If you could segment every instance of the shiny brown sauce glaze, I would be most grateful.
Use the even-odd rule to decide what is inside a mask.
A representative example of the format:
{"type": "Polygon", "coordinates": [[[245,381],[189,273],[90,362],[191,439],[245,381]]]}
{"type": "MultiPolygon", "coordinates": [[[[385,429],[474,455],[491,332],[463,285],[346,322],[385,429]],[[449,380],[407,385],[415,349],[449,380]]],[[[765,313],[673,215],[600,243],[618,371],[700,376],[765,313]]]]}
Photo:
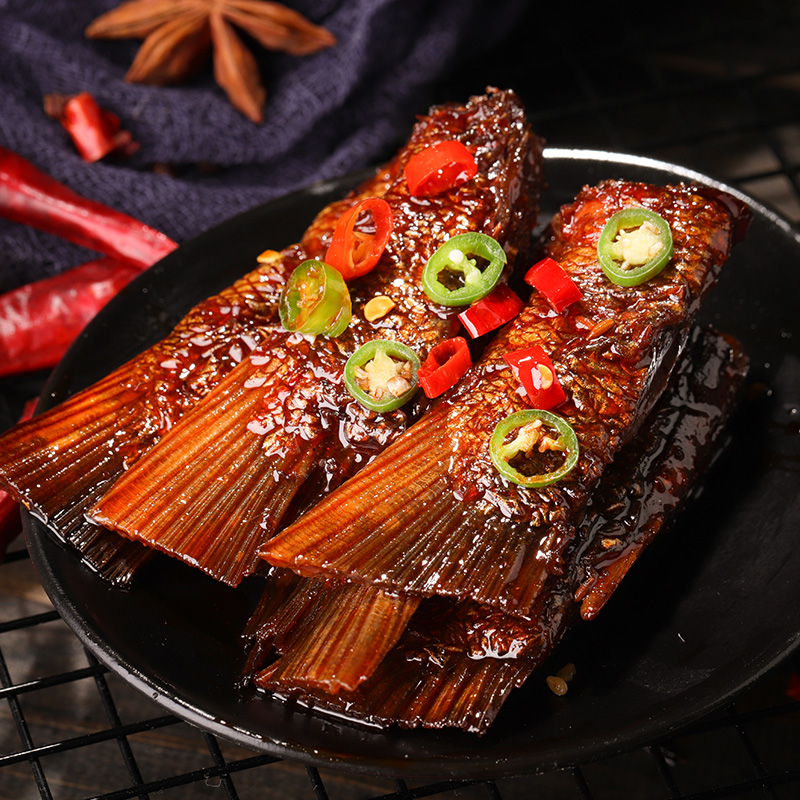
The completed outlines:
{"type": "Polygon", "coordinates": [[[677,352],[673,340],[681,344],[703,298],[715,281],[729,250],[730,217],[723,208],[695,194],[690,187],[660,188],[611,180],[594,189],[585,189],[575,203],[563,209],[553,224],[554,235],[548,251],[580,287],[584,297],[558,316],[540,294],[534,292],[519,318],[491,343],[479,364],[451,397],[452,410],[445,424],[461,432],[453,470],[455,490],[474,497],[473,502],[498,506],[504,514],[539,526],[566,520],[591,485],[660,395],[677,352]],[[580,443],[581,457],[577,468],[562,481],[541,490],[520,489],[506,482],[490,463],[486,436],[506,415],[529,406],[516,391],[516,381],[502,354],[540,344],[550,355],[569,400],[556,410],[574,426],[580,443]],[[673,232],[675,258],[661,274],[638,287],[619,287],[608,280],[597,263],[596,244],[607,219],[617,211],[629,206],[645,206],[667,219],[673,232]],[[614,326],[592,338],[593,326],[608,319],[614,326]]]}
{"type": "Polygon", "coordinates": [[[573,575],[575,600],[581,603],[581,617],[592,620],[608,600],[630,567],[681,507],[716,452],[708,443],[719,439],[723,428],[736,406],[746,372],[747,362],[738,343],[723,336],[701,335],[697,330],[691,343],[692,358],[682,362],[671,382],[672,390],[668,392],[637,433],[636,446],[623,448],[588,505],[586,518],[581,527],[581,546],[575,560],[573,575]]]}
{"type": "MultiPolygon", "coordinates": [[[[431,253],[452,235],[474,229],[497,237],[511,257],[527,246],[536,215],[541,179],[541,143],[531,132],[520,105],[511,93],[492,91],[486,96],[474,98],[465,106],[438,109],[418,123],[407,149],[395,160],[399,169],[414,152],[442,139],[463,136],[474,150],[479,172],[473,180],[437,196],[412,199],[402,175],[391,182],[383,196],[392,209],[395,222],[390,241],[376,269],[350,284],[354,319],[339,338],[311,337],[276,329],[243,360],[220,387],[182,419],[169,434],[173,454],[182,436],[189,443],[195,430],[226,422],[214,414],[204,415],[226,392],[239,395],[238,407],[253,409],[240,435],[257,439],[257,451],[247,456],[258,460],[258,473],[275,475],[269,494],[280,492],[293,501],[291,509],[248,502],[248,513],[234,516],[238,529],[257,530],[259,536],[269,536],[285,519],[320,499],[321,493],[332,490],[407,428],[408,410],[377,414],[360,406],[348,393],[342,379],[345,361],[360,345],[374,338],[397,340],[413,348],[423,361],[430,347],[452,334],[455,311],[435,306],[424,293],[419,278],[431,253]],[[362,312],[366,302],[377,294],[388,295],[397,305],[377,322],[368,321],[362,312]]],[[[163,506],[190,503],[201,486],[188,480],[180,456],[166,464],[158,448],[122,478],[90,511],[90,519],[182,558],[235,585],[252,567],[250,556],[231,547],[230,560],[233,577],[215,563],[209,565],[166,542],[172,534],[168,511],[160,511],[157,519],[134,499],[139,490],[149,495],[149,481],[164,480],[153,488],[157,493],[174,480],[189,489],[165,496],[163,506]]],[[[180,540],[197,547],[190,521],[180,519],[180,540]]],[[[197,530],[197,540],[212,536],[197,530]]]]}
{"type": "Polygon", "coordinates": [[[565,550],[574,537],[574,526],[603,470],[648,412],[661,391],[703,297],[715,281],[730,248],[731,218],[725,207],[683,185],[665,188],[622,181],[607,181],[596,187],[587,187],[554,218],[548,254],[560,263],[581,289],[584,297],[559,315],[534,291],[525,310],[492,341],[478,364],[404,437],[345,487],[347,496],[334,497],[310,512],[306,520],[278,535],[264,552],[268,561],[307,573],[339,574],[409,594],[465,596],[526,617],[549,575],[563,572],[565,550]],[[529,407],[503,354],[539,344],[549,353],[569,400],[556,410],[574,426],[582,450],[576,469],[560,482],[541,489],[523,489],[505,480],[492,465],[488,442],[495,425],[509,414],[529,407]],[[597,262],[596,242],[608,218],[621,208],[642,205],[662,215],[672,227],[675,257],[661,274],[641,286],[626,288],[610,283],[597,262]],[[362,508],[357,498],[368,482],[375,491],[375,478],[390,501],[377,509],[362,508]],[[597,326],[610,320],[611,327],[596,335],[597,326]]]}
{"type": "Polygon", "coordinates": [[[137,358],[125,381],[135,391],[141,392],[145,410],[142,422],[145,428],[154,425],[156,431],[163,433],[226,375],[273,333],[281,330],[278,314],[279,300],[287,278],[300,262],[324,256],[338,218],[348,208],[365,196],[382,196],[391,182],[397,179],[399,164],[393,163],[379,171],[347,196],[328,205],[315,218],[300,241],[280,251],[275,251],[269,260],[221,292],[193,308],[167,337],[137,358]]]}
{"type": "Polygon", "coordinates": [[[694,329],[684,354],[671,377],[669,386],[637,431],[604,472],[565,555],[563,571],[549,578],[530,622],[487,609],[480,615],[478,604],[468,603],[461,635],[474,658],[499,652],[540,661],[579,613],[584,620],[594,619],[635,561],[676,516],[717,453],[723,432],[736,408],[747,372],[747,361],[739,344],[714,330],[694,329]]]}
{"type": "MultiPolygon", "coordinates": [[[[356,451],[359,462],[374,455],[406,428],[409,415],[404,409],[382,415],[364,408],[352,398],[341,380],[345,361],[358,347],[375,338],[399,341],[414,350],[423,362],[432,346],[456,332],[458,308],[446,308],[430,300],[422,289],[421,274],[432,253],[450,237],[475,230],[501,240],[512,264],[519,250],[527,248],[531,220],[536,218],[541,181],[541,144],[532,136],[521,112],[500,92],[466,107],[444,106],[418,125],[406,151],[399,157],[400,166],[425,147],[442,139],[460,138],[472,151],[479,166],[475,179],[453,191],[430,197],[410,197],[403,176],[394,181],[384,194],[394,216],[394,229],[384,254],[374,271],[350,285],[354,319],[345,333],[335,339],[302,337],[277,331],[251,359],[257,361],[262,351],[283,362],[279,375],[271,372],[270,383],[283,388],[268,393],[258,419],[266,434],[275,430],[275,441],[266,446],[279,452],[278,441],[291,439],[298,433],[309,441],[322,429],[338,426],[337,451],[342,444],[356,451]],[[388,314],[372,322],[365,320],[363,306],[376,295],[388,296],[395,305],[388,314]]],[[[330,480],[336,484],[343,479],[332,475],[330,480]]],[[[257,369],[252,382],[260,380],[257,369]]]]}
{"type": "MultiPolygon", "coordinates": [[[[586,619],[593,618],[617,586],[632,562],[630,552],[641,553],[670,523],[713,456],[740,394],[747,366],[738,344],[715,332],[696,329],[666,391],[633,440],[628,442],[600,481],[578,535],[568,549],[566,566],[560,576],[552,575],[531,619],[525,620],[471,601],[457,602],[440,596],[423,600],[399,642],[369,680],[353,692],[337,695],[282,685],[279,690],[305,703],[375,723],[433,727],[456,726],[478,733],[486,732],[510,691],[521,684],[548,657],[580,613],[586,619]]],[[[289,627],[298,610],[288,603],[285,612],[271,617],[274,624],[289,627]]],[[[301,596],[308,607],[316,595],[311,591],[301,596]]],[[[264,648],[253,653],[255,663],[265,657],[264,648]]]]}
{"type": "Polygon", "coordinates": [[[341,213],[361,196],[379,196],[398,175],[399,164],[393,161],[348,196],[327,206],[315,219],[301,242],[287,248],[218,294],[193,307],[169,335],[95,385],[3,437],[0,453],[0,479],[59,535],[79,549],[91,565],[118,583],[127,583],[146,556],[127,541],[85,521],[84,513],[91,503],[146,452],[190,409],[242,361],[263,339],[279,328],[277,312],[279,297],[286,278],[301,260],[323,256],[331,233],[341,213]],[[93,399],[120,388],[112,431],[92,429],[97,413],[93,399]],[[84,438],[75,440],[71,431],[84,431],[84,438]],[[76,476],[77,464],[82,464],[80,477],[76,476]]]}

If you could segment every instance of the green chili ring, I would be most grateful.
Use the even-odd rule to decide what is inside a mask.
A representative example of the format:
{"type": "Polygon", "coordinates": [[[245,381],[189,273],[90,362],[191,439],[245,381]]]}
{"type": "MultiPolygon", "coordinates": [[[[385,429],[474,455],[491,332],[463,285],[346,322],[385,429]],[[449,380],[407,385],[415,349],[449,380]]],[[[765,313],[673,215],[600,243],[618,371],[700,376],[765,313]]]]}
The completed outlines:
{"type": "Polygon", "coordinates": [[[601,232],[597,246],[597,253],[603,271],[612,282],[623,287],[630,287],[646,282],[661,272],[673,256],[673,240],[670,226],[663,217],[647,209],[638,207],[624,209],[612,215],[601,232]],[[646,222],[651,223],[658,231],[657,237],[663,246],[656,254],[643,263],[626,268],[622,267],[618,260],[613,257],[612,252],[615,240],[621,231],[640,227],[646,222]]]}
{"type": "Polygon", "coordinates": [[[499,281],[507,261],[505,252],[500,244],[494,239],[486,234],[472,232],[452,237],[437,249],[426,264],[422,274],[422,284],[425,292],[430,299],[442,305],[451,306],[459,306],[468,305],[488,295],[499,281]],[[449,288],[442,282],[441,277],[444,271],[460,273],[463,277],[463,285],[453,289],[449,288]],[[475,256],[489,262],[482,270],[476,265],[475,256]]]}
{"type": "Polygon", "coordinates": [[[548,411],[537,409],[530,409],[513,413],[498,423],[490,439],[490,456],[497,470],[506,478],[516,484],[528,488],[540,488],[559,481],[569,473],[577,464],[579,453],[579,446],[574,429],[564,418],[548,411]],[[526,475],[510,464],[510,460],[523,451],[520,447],[521,429],[538,420],[542,425],[557,431],[559,444],[564,447],[564,461],[558,468],[552,471],[538,474],[526,475]],[[515,432],[514,438],[508,443],[508,436],[515,432]]]}
{"type": "Polygon", "coordinates": [[[411,399],[418,387],[417,373],[420,366],[419,359],[415,352],[401,343],[389,340],[371,340],[360,347],[349,357],[344,369],[344,381],[349,393],[363,406],[376,412],[389,412],[401,406],[411,399]],[[365,368],[380,352],[394,359],[411,363],[410,388],[398,396],[389,392],[386,399],[376,398],[360,386],[356,371],[360,368],[365,368]]]}
{"type": "Polygon", "coordinates": [[[298,265],[291,274],[281,295],[279,305],[279,315],[282,326],[289,331],[311,334],[323,334],[333,337],[339,336],[347,327],[351,319],[352,309],[349,291],[342,275],[335,269],[323,261],[309,259],[298,265]]]}

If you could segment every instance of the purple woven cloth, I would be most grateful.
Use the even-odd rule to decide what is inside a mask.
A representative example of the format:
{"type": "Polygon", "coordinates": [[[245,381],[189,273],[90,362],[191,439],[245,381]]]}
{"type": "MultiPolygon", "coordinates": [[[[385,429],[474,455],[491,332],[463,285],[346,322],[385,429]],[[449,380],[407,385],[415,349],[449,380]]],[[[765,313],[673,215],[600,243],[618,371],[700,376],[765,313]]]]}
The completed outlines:
{"type": "MultiPolygon", "coordinates": [[[[88,40],[82,32],[92,19],[117,4],[116,0],[0,0],[0,142],[80,193],[131,214],[181,242],[243,210],[318,180],[337,176],[380,159],[409,132],[415,114],[426,111],[430,89],[467,57],[474,58],[507,35],[524,8],[523,0],[437,0],[290,0],[290,5],[337,35],[337,46],[306,58],[270,53],[254,45],[268,93],[265,124],[257,126],[233,109],[213,80],[210,67],[185,86],[162,88],[126,83],[123,78],[141,42],[88,40]],[[47,93],[73,94],[89,90],[101,106],[117,114],[142,147],[131,159],[87,164],[80,159],[62,126],[43,113],[42,98],[47,93]],[[178,165],[177,177],[154,173],[152,164],[178,165]],[[220,166],[213,175],[193,167],[204,162],[220,166]]],[[[90,259],[93,254],[45,234],[0,219],[0,292],[90,259]]]]}

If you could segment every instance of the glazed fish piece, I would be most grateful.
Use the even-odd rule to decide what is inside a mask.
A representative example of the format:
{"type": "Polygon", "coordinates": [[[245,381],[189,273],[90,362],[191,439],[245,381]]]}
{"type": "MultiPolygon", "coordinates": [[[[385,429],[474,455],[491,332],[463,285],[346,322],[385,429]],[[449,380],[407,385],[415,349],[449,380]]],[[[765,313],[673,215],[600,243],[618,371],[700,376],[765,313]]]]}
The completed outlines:
{"type": "Polygon", "coordinates": [[[533,135],[515,96],[494,90],[463,105],[443,105],[418,122],[410,141],[398,157],[400,165],[429,145],[454,139],[469,147],[477,163],[476,177],[443,194],[413,197],[402,175],[390,184],[383,195],[394,216],[394,228],[381,260],[371,272],[350,284],[354,320],[340,337],[312,337],[276,330],[184,417],[88,511],[92,521],[182,560],[233,586],[259,566],[258,550],[277,529],[346,479],[405,430],[410,415],[401,409],[382,414],[367,410],[353,400],[341,380],[346,359],[361,345],[376,338],[407,344],[423,360],[431,347],[452,334],[456,309],[444,310],[428,298],[421,285],[421,272],[432,253],[452,235],[475,231],[490,235],[502,245],[510,260],[527,247],[536,216],[541,179],[541,142],[533,135]],[[370,322],[363,313],[367,301],[382,294],[394,304],[389,314],[370,322]]]}
{"type": "Polygon", "coordinates": [[[128,584],[137,568],[152,555],[152,551],[86,521],[85,512],[123,472],[158,442],[180,417],[220,382],[240,361],[279,326],[278,301],[288,275],[303,259],[323,257],[339,215],[363,197],[382,195],[399,174],[400,164],[395,159],[345,198],[326,207],[311,224],[301,242],[280,252],[266,251],[259,266],[219,294],[195,306],[166,338],[121,366],[105,378],[51,410],[15,428],[0,438],[0,484],[66,541],[78,549],[89,564],[114,583],[128,584]]]}
{"type": "Polygon", "coordinates": [[[404,613],[415,612],[398,642],[372,669],[367,680],[352,681],[355,659],[339,659],[342,652],[383,650],[383,636],[390,623],[407,624],[402,614],[386,615],[386,602],[399,600],[370,585],[330,586],[330,579],[307,579],[284,594],[276,593],[251,621],[249,676],[256,686],[312,706],[372,723],[433,727],[458,727],[478,734],[487,731],[511,691],[526,681],[552,653],[568,628],[579,619],[593,619],[646,547],[671,523],[715,455],[743,385],[747,365],[739,344],[714,331],[696,329],[664,395],[638,432],[606,470],[566,555],[562,573],[550,575],[529,621],[475,603],[442,598],[410,599],[404,613]],[[341,681],[318,682],[319,675],[338,675],[341,681]],[[359,624],[363,640],[353,647],[359,624]],[[334,597],[338,615],[328,615],[334,597]],[[368,625],[358,615],[372,616],[368,625]],[[326,670],[320,662],[330,657],[326,670]]]}
{"type": "Polygon", "coordinates": [[[548,251],[578,286],[583,297],[558,315],[537,291],[519,316],[500,333],[453,393],[441,398],[415,426],[340,489],[270,541],[261,554],[271,564],[292,569],[304,575],[329,575],[374,585],[403,595],[464,597],[526,618],[550,575],[562,572],[564,555],[591,494],[607,464],[634,433],[660,395],[698,309],[729,253],[736,218],[727,204],[690,185],[660,187],[623,181],[608,181],[586,188],[554,218],[548,251]],[[545,348],[569,399],[556,410],[575,429],[581,454],[574,469],[564,479],[543,488],[521,488],[502,477],[491,461],[489,439],[498,422],[528,406],[503,355],[536,345],[545,348]],[[644,207],[665,218],[672,231],[674,254],[664,271],[639,286],[625,287],[610,282],[598,263],[597,241],[611,215],[630,207],[644,207]]]}
{"type": "MultiPolygon", "coordinates": [[[[367,481],[356,478],[322,505],[333,516],[327,517],[325,510],[311,512],[306,518],[320,520],[318,528],[313,531],[314,521],[309,529],[321,540],[328,533],[330,538],[321,542],[320,547],[347,547],[346,558],[364,559],[381,535],[391,539],[387,546],[392,548],[395,536],[403,541],[368,576],[381,575],[374,582],[384,597],[374,596],[376,616],[364,619],[354,611],[357,604],[363,609],[368,602],[364,597],[348,603],[346,588],[336,587],[336,580],[353,578],[353,573],[341,573],[313,564],[309,567],[304,560],[292,565],[300,574],[329,576],[333,581],[333,590],[342,595],[334,608],[325,606],[324,593],[314,599],[314,592],[302,584],[296,589],[293,599],[297,619],[288,616],[284,622],[264,616],[263,636],[255,638],[263,643],[272,637],[278,651],[284,654],[280,664],[281,680],[284,684],[335,692],[340,690],[353,691],[375,668],[391,645],[391,639],[373,634],[372,629],[389,630],[413,609],[425,592],[401,589],[399,582],[390,583],[386,576],[392,574],[390,563],[401,565],[408,554],[415,555],[414,548],[426,544],[426,536],[441,534],[439,542],[443,550],[449,545],[434,523],[426,530],[430,514],[436,514],[442,504],[446,509],[452,497],[446,492],[438,496],[426,481],[437,478],[446,467],[458,475],[469,474],[462,461],[460,469],[452,470],[457,450],[441,452],[437,447],[437,437],[448,436],[457,444],[475,434],[476,430],[465,416],[482,412],[486,403],[499,396],[517,404],[519,400],[515,385],[503,377],[510,372],[492,344],[484,360],[480,362],[472,376],[465,378],[470,391],[457,390],[455,402],[448,398],[443,401],[447,414],[455,407],[460,412],[443,424],[436,408],[395,445],[366,469],[367,481]],[[369,518],[379,520],[380,527],[373,529],[375,536],[358,542],[345,528],[348,519],[359,517],[355,525],[370,525],[369,518]],[[347,671],[334,668],[340,661],[336,648],[337,639],[348,642],[349,665],[347,671]],[[291,630],[291,645],[272,631],[276,624],[278,630],[291,630]],[[325,616],[327,633],[320,630],[315,622],[325,616]],[[355,484],[365,493],[359,496],[357,488],[348,496],[347,489],[355,484]],[[349,497],[355,497],[355,506],[348,508],[349,497]],[[497,374],[506,382],[498,388],[497,374]],[[418,446],[422,455],[418,458],[413,457],[418,446]],[[303,613],[310,622],[298,622],[303,613]],[[358,632],[359,624],[364,626],[364,636],[358,632]],[[305,629],[308,635],[297,634],[300,629],[305,629]],[[375,497],[380,498],[381,504],[375,504],[375,497]],[[419,470],[411,476],[410,470],[419,470]],[[398,604],[398,596],[404,601],[398,604]]],[[[535,612],[537,599],[549,574],[561,574],[563,567],[559,561],[548,570],[540,568],[537,575],[538,583],[532,587],[519,582],[515,576],[524,574],[525,560],[518,557],[510,566],[511,578],[500,583],[510,596],[501,596],[497,605],[502,609],[529,619],[535,612]],[[516,601],[521,592],[528,592],[526,605],[516,601]]],[[[537,343],[552,335],[552,329],[564,324],[535,294],[531,299],[534,310],[539,309],[538,319],[527,311],[500,336],[501,343],[521,337],[537,343]]],[[[580,316],[576,323],[584,332],[573,344],[573,359],[581,362],[580,346],[585,346],[595,352],[592,357],[597,358],[597,349],[602,355],[609,347],[609,342],[598,343],[597,328],[605,328],[608,334],[611,329],[603,321],[609,318],[604,314],[598,323],[587,316],[580,316]]],[[[497,528],[490,543],[483,529],[479,523],[474,530],[465,531],[479,557],[484,557],[489,569],[503,544],[504,530],[497,528]]],[[[595,257],[586,253],[586,238],[584,229],[577,226],[555,238],[550,254],[560,257],[574,250],[586,261],[595,257]]],[[[715,208],[716,199],[709,204],[698,194],[697,204],[715,214],[723,238],[709,233],[707,240],[712,243],[711,254],[715,252],[716,242],[725,240],[739,214],[721,211],[729,206],[724,200],[715,208]]],[[[578,310],[585,312],[592,307],[592,298],[586,296],[591,292],[606,292],[606,280],[595,281],[596,287],[581,277],[581,261],[576,257],[573,278],[581,284],[585,296],[578,310]]],[[[448,567],[455,571],[470,564],[467,558],[444,565],[428,552],[424,557],[433,561],[433,569],[438,580],[448,567]]],[[[655,187],[634,186],[629,188],[629,196],[669,194],[655,187]]],[[[563,548],[568,545],[567,535],[574,538],[572,518],[558,529],[564,534],[563,548]]],[[[476,574],[463,573],[457,576],[464,582],[473,581],[473,585],[483,577],[485,570],[476,574]]],[[[653,397],[660,391],[664,375],[651,375],[653,397]]],[[[691,258],[689,247],[679,242],[678,257],[691,258]]],[[[542,553],[534,551],[533,568],[538,568],[543,560],[542,553]]],[[[269,552],[283,540],[283,534],[270,543],[269,552]]],[[[360,582],[370,585],[359,571],[356,575],[360,582]]],[[[517,521],[509,514],[506,522],[509,527],[517,521]]],[[[617,406],[608,406],[613,421],[617,406]]],[[[594,196],[590,209],[594,214],[597,204],[594,196]]],[[[609,404],[606,395],[599,397],[599,402],[609,404]]],[[[575,512],[575,520],[579,519],[581,511],[579,506],[575,512]]],[[[286,561],[269,559],[285,567],[286,561]]],[[[520,405],[512,405],[506,410],[515,411],[520,405]]],[[[460,495],[469,499],[469,488],[460,495]]],[[[673,279],[680,289],[680,275],[673,279]]],[[[479,594],[474,598],[481,602],[484,595],[479,594]]],[[[472,486],[472,500],[478,492],[472,486]]],[[[520,494],[527,491],[509,487],[520,494]]],[[[516,349],[508,346],[501,353],[516,349]]],[[[611,321],[623,325],[625,320],[611,321]]],[[[638,321],[635,317],[629,324],[633,325],[638,321]]],[[[585,362],[591,364],[591,359],[586,357],[585,362]]],[[[601,303],[609,301],[601,296],[601,303]]],[[[638,313],[635,306],[631,314],[638,313]]],[[[453,590],[453,596],[461,596],[453,590]]],[[[299,529],[304,519],[295,528],[299,529]]]]}

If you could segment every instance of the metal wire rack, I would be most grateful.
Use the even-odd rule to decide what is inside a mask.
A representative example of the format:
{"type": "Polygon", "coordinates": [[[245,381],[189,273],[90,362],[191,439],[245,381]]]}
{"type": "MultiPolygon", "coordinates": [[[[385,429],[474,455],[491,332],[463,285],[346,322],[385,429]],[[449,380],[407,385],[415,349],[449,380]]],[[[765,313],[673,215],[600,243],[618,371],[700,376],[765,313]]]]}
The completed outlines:
{"type": "MultiPolygon", "coordinates": [[[[170,798],[391,798],[398,800],[428,797],[510,799],[536,797],[554,800],[631,800],[635,798],[788,800],[800,796],[800,659],[791,659],[773,669],[722,710],[671,737],[619,756],[565,771],[491,781],[402,782],[312,768],[247,751],[199,731],[169,715],[104,668],[85,650],[51,607],[35,575],[22,542],[18,541],[0,568],[0,798],[170,798]]],[[[536,128],[553,145],[638,153],[689,166],[740,188],[800,225],[800,2],[677,4],[661,9],[662,18],[639,12],[531,7],[507,43],[491,54],[469,60],[436,90],[436,101],[462,97],[491,84],[518,89],[536,128]]],[[[0,428],[10,425],[25,399],[39,390],[42,375],[0,383],[0,428]]]]}

